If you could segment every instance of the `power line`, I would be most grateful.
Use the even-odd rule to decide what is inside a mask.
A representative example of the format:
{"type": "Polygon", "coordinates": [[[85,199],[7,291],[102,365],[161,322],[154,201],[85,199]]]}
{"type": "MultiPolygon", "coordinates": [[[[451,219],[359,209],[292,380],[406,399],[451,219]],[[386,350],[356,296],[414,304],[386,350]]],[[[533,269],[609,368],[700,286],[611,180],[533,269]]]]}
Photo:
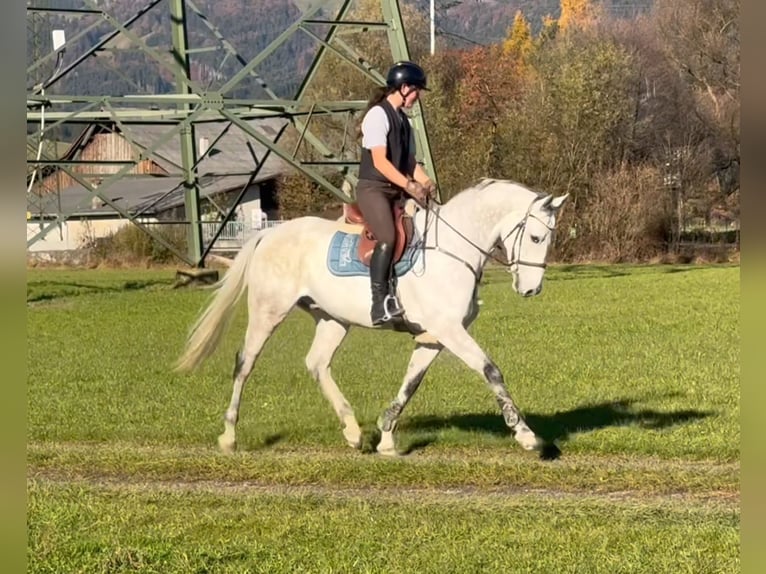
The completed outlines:
{"type": "MultiPolygon", "coordinates": [[[[605,0],[600,4],[610,16],[621,18],[630,18],[649,11],[654,3],[654,0],[605,0]]],[[[437,16],[443,16],[446,11],[464,3],[463,0],[449,0],[441,3],[437,0],[430,0],[430,2],[419,2],[415,5],[421,13],[425,14],[427,20],[435,20],[437,16]]],[[[480,41],[456,32],[449,31],[442,26],[432,23],[435,34],[441,36],[448,37],[473,46],[487,46],[502,40],[502,38],[485,38],[480,41]]]]}
{"type": "Polygon", "coordinates": [[[445,36],[460,40],[466,43],[471,44],[477,46],[486,46],[492,43],[491,41],[485,42],[483,43],[466,37],[456,33],[450,32],[442,28],[436,28],[440,36],[445,36]]]}
{"type": "MultiPolygon", "coordinates": [[[[452,38],[474,46],[488,46],[492,41],[480,42],[457,33],[449,31],[435,23],[437,6],[435,0],[430,0],[427,8],[416,6],[421,13],[424,13],[431,26],[433,36],[439,35],[452,38]]],[[[438,6],[438,8],[446,10],[462,3],[462,1],[458,0],[456,1],[448,2],[443,6],[438,6]]],[[[434,44],[435,38],[431,37],[431,53],[434,54],[434,44]]]]}

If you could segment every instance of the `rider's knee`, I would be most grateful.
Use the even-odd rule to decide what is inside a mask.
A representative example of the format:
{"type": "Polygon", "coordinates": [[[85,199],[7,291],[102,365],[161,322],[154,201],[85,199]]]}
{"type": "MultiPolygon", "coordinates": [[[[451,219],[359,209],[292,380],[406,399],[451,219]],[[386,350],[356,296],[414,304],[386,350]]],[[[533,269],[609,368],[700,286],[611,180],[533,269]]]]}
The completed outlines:
{"type": "Polygon", "coordinates": [[[379,239],[377,242],[377,248],[382,252],[392,252],[394,248],[394,239],[388,241],[384,239],[379,239]]]}

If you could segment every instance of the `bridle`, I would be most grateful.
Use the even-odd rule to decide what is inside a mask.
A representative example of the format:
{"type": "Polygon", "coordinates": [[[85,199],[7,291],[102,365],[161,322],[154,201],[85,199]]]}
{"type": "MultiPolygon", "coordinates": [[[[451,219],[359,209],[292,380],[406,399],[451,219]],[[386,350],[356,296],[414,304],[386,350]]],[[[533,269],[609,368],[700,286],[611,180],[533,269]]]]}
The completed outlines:
{"type": "Polygon", "coordinates": [[[555,229],[535,215],[530,212],[535,202],[534,200],[528,208],[525,215],[516,225],[494,244],[493,249],[498,243],[503,244],[514,232],[518,231],[511,250],[510,261],[503,261],[491,252],[484,249],[467,237],[441,216],[439,208],[432,206],[433,202],[428,202],[425,208],[426,212],[426,220],[424,226],[424,232],[421,250],[433,250],[444,254],[464,264],[474,276],[477,284],[481,281],[481,270],[475,269],[469,262],[455,254],[440,247],[438,240],[438,225],[435,230],[437,234],[433,246],[426,246],[426,235],[430,226],[428,219],[431,213],[466,242],[488,259],[492,259],[511,273],[516,272],[519,266],[525,266],[546,269],[547,263],[543,262],[532,262],[516,257],[517,246],[519,253],[525,227],[530,217],[540,222],[551,233],[555,229]]]}

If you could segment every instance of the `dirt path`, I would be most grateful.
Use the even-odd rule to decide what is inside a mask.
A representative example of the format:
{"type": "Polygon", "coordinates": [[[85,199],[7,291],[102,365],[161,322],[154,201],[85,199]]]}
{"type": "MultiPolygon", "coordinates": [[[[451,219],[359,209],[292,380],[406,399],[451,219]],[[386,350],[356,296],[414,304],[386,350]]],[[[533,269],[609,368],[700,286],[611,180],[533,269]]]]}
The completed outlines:
{"type": "MultiPolygon", "coordinates": [[[[549,461],[538,459],[533,455],[511,448],[506,452],[498,454],[497,450],[490,451],[475,449],[455,448],[448,451],[418,451],[393,459],[411,464],[446,463],[469,463],[473,462],[502,464],[523,458],[526,463],[560,467],[603,467],[631,469],[635,470],[648,469],[686,470],[697,472],[740,472],[740,461],[673,459],[645,456],[599,455],[568,454],[556,460],[549,461]]],[[[28,443],[28,452],[51,451],[83,455],[90,454],[96,456],[107,453],[130,452],[155,457],[180,457],[187,458],[216,456],[220,454],[215,447],[176,446],[172,447],[111,442],[107,444],[99,443],[63,442],[28,443]]],[[[358,457],[386,460],[376,454],[364,453],[347,448],[305,447],[291,448],[265,449],[240,452],[233,456],[247,456],[286,459],[308,459],[320,461],[339,460],[349,460],[358,457]]]]}
{"type": "Polygon", "coordinates": [[[116,491],[209,493],[219,495],[259,495],[297,497],[315,496],[325,498],[427,503],[469,502],[479,504],[490,504],[517,503],[521,500],[534,498],[550,501],[589,503],[618,503],[630,505],[648,506],[652,505],[694,507],[711,511],[739,511],[740,493],[713,491],[702,493],[649,494],[632,491],[608,492],[597,493],[581,491],[567,491],[545,488],[499,487],[488,488],[470,487],[451,488],[435,487],[426,488],[364,487],[355,488],[318,485],[296,485],[274,484],[251,481],[206,480],[190,481],[143,480],[139,478],[91,475],[87,477],[74,478],[54,472],[47,471],[30,473],[27,478],[40,484],[67,486],[83,486],[116,491]]]}
{"type": "Polygon", "coordinates": [[[520,466],[555,470],[574,479],[560,488],[556,485],[526,486],[517,484],[489,485],[432,485],[417,487],[407,484],[395,485],[389,481],[335,484],[302,476],[293,481],[281,476],[272,480],[267,471],[249,479],[246,472],[232,479],[231,467],[222,466],[220,471],[211,473],[206,465],[213,461],[224,461],[224,465],[241,461],[244,466],[278,465],[320,467],[324,464],[347,464],[356,460],[361,463],[386,464],[383,458],[342,449],[300,449],[260,451],[224,457],[207,448],[170,448],[128,444],[91,445],[79,443],[40,443],[27,446],[31,457],[27,473],[28,481],[56,486],[77,485],[100,489],[148,491],[177,491],[195,493],[262,495],[294,497],[317,496],[326,498],[454,503],[464,502],[493,504],[516,503],[523,499],[569,502],[616,503],[641,506],[654,505],[697,508],[712,511],[739,511],[740,493],[734,481],[739,475],[740,463],[617,456],[567,456],[554,462],[473,451],[419,452],[391,461],[397,468],[444,464],[465,469],[468,477],[483,465],[501,465],[511,473],[520,466]],[[680,484],[677,489],[664,487],[657,492],[647,491],[641,484],[616,490],[607,483],[604,488],[579,488],[574,478],[589,473],[605,473],[611,476],[622,473],[634,473],[651,481],[668,475],[680,484]],[[683,479],[689,477],[727,477],[728,488],[685,487],[683,479]],[[141,461],[163,461],[163,473],[141,471],[141,461]],[[205,470],[195,477],[194,469],[198,460],[205,470]]]}

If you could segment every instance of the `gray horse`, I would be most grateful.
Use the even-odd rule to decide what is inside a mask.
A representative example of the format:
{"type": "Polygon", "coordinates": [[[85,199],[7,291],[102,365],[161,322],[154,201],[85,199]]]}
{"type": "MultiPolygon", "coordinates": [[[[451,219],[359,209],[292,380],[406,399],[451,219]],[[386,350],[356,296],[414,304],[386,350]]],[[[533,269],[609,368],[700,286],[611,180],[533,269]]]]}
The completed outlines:
{"type": "MultiPolygon", "coordinates": [[[[479,184],[457,194],[443,205],[417,211],[412,220],[422,244],[416,267],[398,277],[398,294],[405,311],[404,326],[419,335],[398,395],[377,421],[382,436],[376,450],[383,455],[396,455],[394,431],[399,416],[416,391],[432,361],[445,347],[483,377],[496,397],[506,424],[519,444],[527,450],[540,449],[543,443],[527,425],[504,384],[502,373],[466,330],[478,314],[477,294],[479,280],[493,248],[500,245],[505,249],[515,291],[526,297],[540,293],[558,211],[568,197],[541,194],[509,180],[482,180],[479,184]]],[[[237,355],[231,400],[224,419],[224,431],[217,440],[224,453],[236,450],[236,427],[243,387],[266,340],[296,305],[311,314],[317,324],[314,338],[305,363],[342,423],[344,437],[350,446],[360,449],[363,437],[354,412],[330,374],[331,360],[352,325],[371,328],[369,278],[365,276],[338,277],[328,269],[328,247],[339,226],[339,222],[315,217],[302,217],[258,233],[245,244],[215,290],[211,301],[193,326],[176,368],[182,372],[196,368],[214,351],[225,332],[239,298],[248,289],[248,324],[242,349],[237,355]]]]}

